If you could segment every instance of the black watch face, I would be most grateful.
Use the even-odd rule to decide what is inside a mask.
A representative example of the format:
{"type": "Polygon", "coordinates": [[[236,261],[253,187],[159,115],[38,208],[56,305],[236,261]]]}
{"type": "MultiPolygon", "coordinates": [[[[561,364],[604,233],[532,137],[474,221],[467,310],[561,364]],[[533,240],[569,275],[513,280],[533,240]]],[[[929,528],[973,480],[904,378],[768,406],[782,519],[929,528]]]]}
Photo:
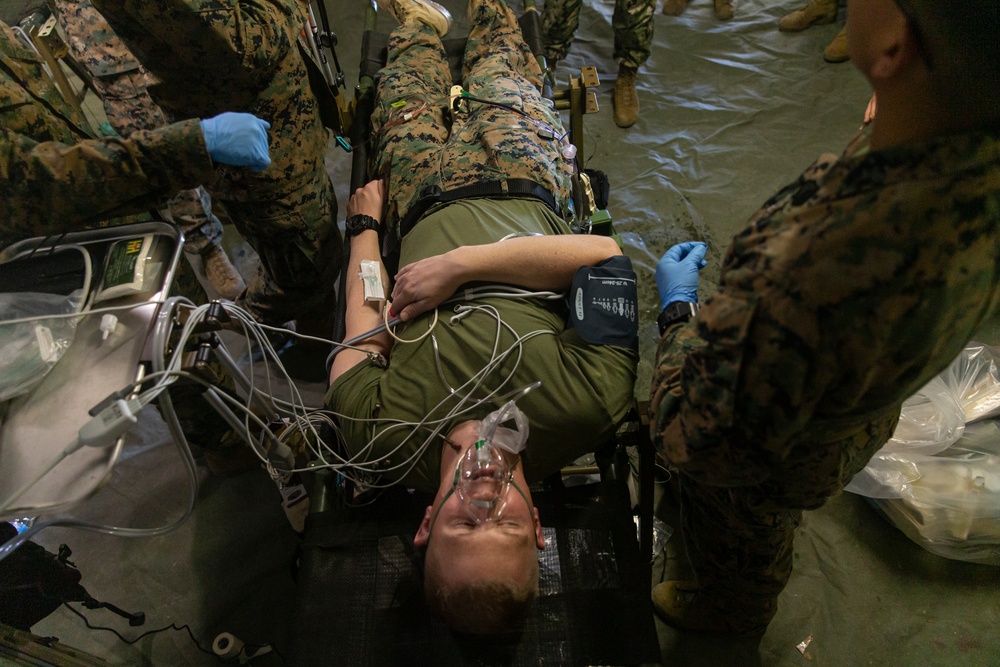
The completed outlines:
{"type": "Polygon", "coordinates": [[[346,222],[346,230],[349,235],[355,236],[368,229],[374,230],[378,231],[378,222],[373,218],[366,215],[353,216],[346,222]]]}

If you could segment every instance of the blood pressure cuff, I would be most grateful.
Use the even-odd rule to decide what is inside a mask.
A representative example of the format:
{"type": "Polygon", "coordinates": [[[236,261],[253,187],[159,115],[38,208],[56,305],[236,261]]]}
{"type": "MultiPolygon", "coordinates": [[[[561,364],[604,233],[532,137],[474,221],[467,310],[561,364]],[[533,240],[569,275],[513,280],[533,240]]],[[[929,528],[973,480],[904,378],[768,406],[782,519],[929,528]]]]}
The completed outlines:
{"type": "Polygon", "coordinates": [[[575,329],[586,342],[593,344],[612,345],[638,351],[638,310],[636,276],[630,259],[622,254],[605,260],[596,266],[579,268],[573,280],[569,300],[569,326],[575,329]]]}

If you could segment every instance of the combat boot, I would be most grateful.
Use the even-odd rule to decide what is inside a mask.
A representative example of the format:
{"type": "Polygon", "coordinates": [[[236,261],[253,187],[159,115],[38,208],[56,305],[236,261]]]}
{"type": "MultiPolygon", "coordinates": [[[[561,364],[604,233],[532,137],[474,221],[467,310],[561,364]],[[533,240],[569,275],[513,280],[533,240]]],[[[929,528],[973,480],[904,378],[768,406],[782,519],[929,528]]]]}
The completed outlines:
{"type": "Polygon", "coordinates": [[[653,588],[652,599],[655,610],[665,622],[674,627],[690,630],[699,631],[727,632],[732,630],[720,611],[699,593],[699,587],[696,582],[671,580],[658,584],[653,588]]]}
{"type": "Polygon", "coordinates": [[[715,15],[718,20],[728,20],[732,18],[734,13],[733,6],[733,0],[715,0],[714,5],[714,9],[715,15]]]}
{"type": "Polygon", "coordinates": [[[243,279],[231,262],[224,249],[219,244],[211,244],[205,253],[201,254],[203,270],[209,284],[219,297],[229,300],[234,300],[242,293],[246,286],[243,279]]]}
{"type": "Polygon", "coordinates": [[[837,0],[810,0],[806,6],[799,8],[779,20],[779,30],[793,32],[801,31],[813,25],[832,23],[837,19],[837,0]]]}
{"type": "Polygon", "coordinates": [[[840,63],[849,60],[847,34],[845,25],[838,33],[830,43],[824,50],[823,55],[825,60],[830,63],[840,63]]]}
{"type": "Polygon", "coordinates": [[[446,8],[431,0],[377,0],[378,6],[392,14],[400,24],[417,21],[429,26],[441,37],[445,36],[449,30],[452,23],[452,16],[446,8]]]}
{"type": "Polygon", "coordinates": [[[686,7],[688,0],[665,0],[663,5],[662,12],[663,14],[673,16],[678,16],[682,14],[686,7]]]}
{"type": "Polygon", "coordinates": [[[638,120],[639,106],[635,85],[637,69],[620,64],[614,91],[614,120],[617,126],[623,128],[631,127],[638,120]]]}

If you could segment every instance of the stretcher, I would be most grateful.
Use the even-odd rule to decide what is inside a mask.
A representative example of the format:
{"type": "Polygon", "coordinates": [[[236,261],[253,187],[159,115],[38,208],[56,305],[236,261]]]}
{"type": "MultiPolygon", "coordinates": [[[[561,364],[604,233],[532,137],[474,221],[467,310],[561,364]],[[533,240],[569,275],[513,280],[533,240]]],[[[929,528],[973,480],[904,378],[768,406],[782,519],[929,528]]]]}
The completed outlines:
{"type": "MultiPolygon", "coordinates": [[[[354,488],[336,472],[315,473],[298,565],[296,609],[291,626],[290,662],[297,665],[467,664],[658,664],[659,652],[649,592],[651,578],[653,449],[638,409],[620,427],[617,437],[595,456],[593,469],[599,482],[567,487],[560,472],[532,488],[532,497],[539,510],[548,546],[540,555],[541,593],[521,631],[483,637],[451,632],[424,604],[419,551],[413,545],[413,535],[430,497],[395,487],[384,492],[374,501],[359,508],[354,488]],[[635,510],[628,487],[634,466],[638,502],[635,510]]],[[[350,135],[353,157],[351,190],[368,181],[369,120],[373,109],[376,73],[385,64],[387,35],[377,32],[377,13],[373,2],[366,15],[361,68],[350,135]]],[[[582,157],[582,114],[598,110],[591,88],[597,86],[596,71],[583,71],[565,93],[556,93],[557,107],[570,112],[574,143],[582,157]]],[[[520,24],[546,73],[534,5],[528,0],[520,24]]],[[[444,39],[454,79],[459,79],[465,39],[444,39]]],[[[384,247],[383,258],[390,267],[395,248],[384,247]]],[[[344,332],[342,318],[337,333],[342,340],[344,332]]]]}

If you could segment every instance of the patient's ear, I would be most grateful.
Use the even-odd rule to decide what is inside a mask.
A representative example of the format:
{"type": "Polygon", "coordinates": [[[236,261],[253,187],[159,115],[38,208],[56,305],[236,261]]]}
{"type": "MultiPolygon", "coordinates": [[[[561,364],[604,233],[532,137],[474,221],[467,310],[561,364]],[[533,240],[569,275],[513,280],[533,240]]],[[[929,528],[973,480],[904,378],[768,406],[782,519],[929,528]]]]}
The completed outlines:
{"type": "Polygon", "coordinates": [[[536,545],[539,550],[543,550],[545,547],[545,541],[542,526],[540,522],[539,513],[537,508],[533,508],[533,520],[536,539],[536,545]]]}
{"type": "Polygon", "coordinates": [[[427,506],[425,513],[413,541],[415,547],[422,547],[426,546],[429,539],[431,518],[433,506],[427,506]]]}

